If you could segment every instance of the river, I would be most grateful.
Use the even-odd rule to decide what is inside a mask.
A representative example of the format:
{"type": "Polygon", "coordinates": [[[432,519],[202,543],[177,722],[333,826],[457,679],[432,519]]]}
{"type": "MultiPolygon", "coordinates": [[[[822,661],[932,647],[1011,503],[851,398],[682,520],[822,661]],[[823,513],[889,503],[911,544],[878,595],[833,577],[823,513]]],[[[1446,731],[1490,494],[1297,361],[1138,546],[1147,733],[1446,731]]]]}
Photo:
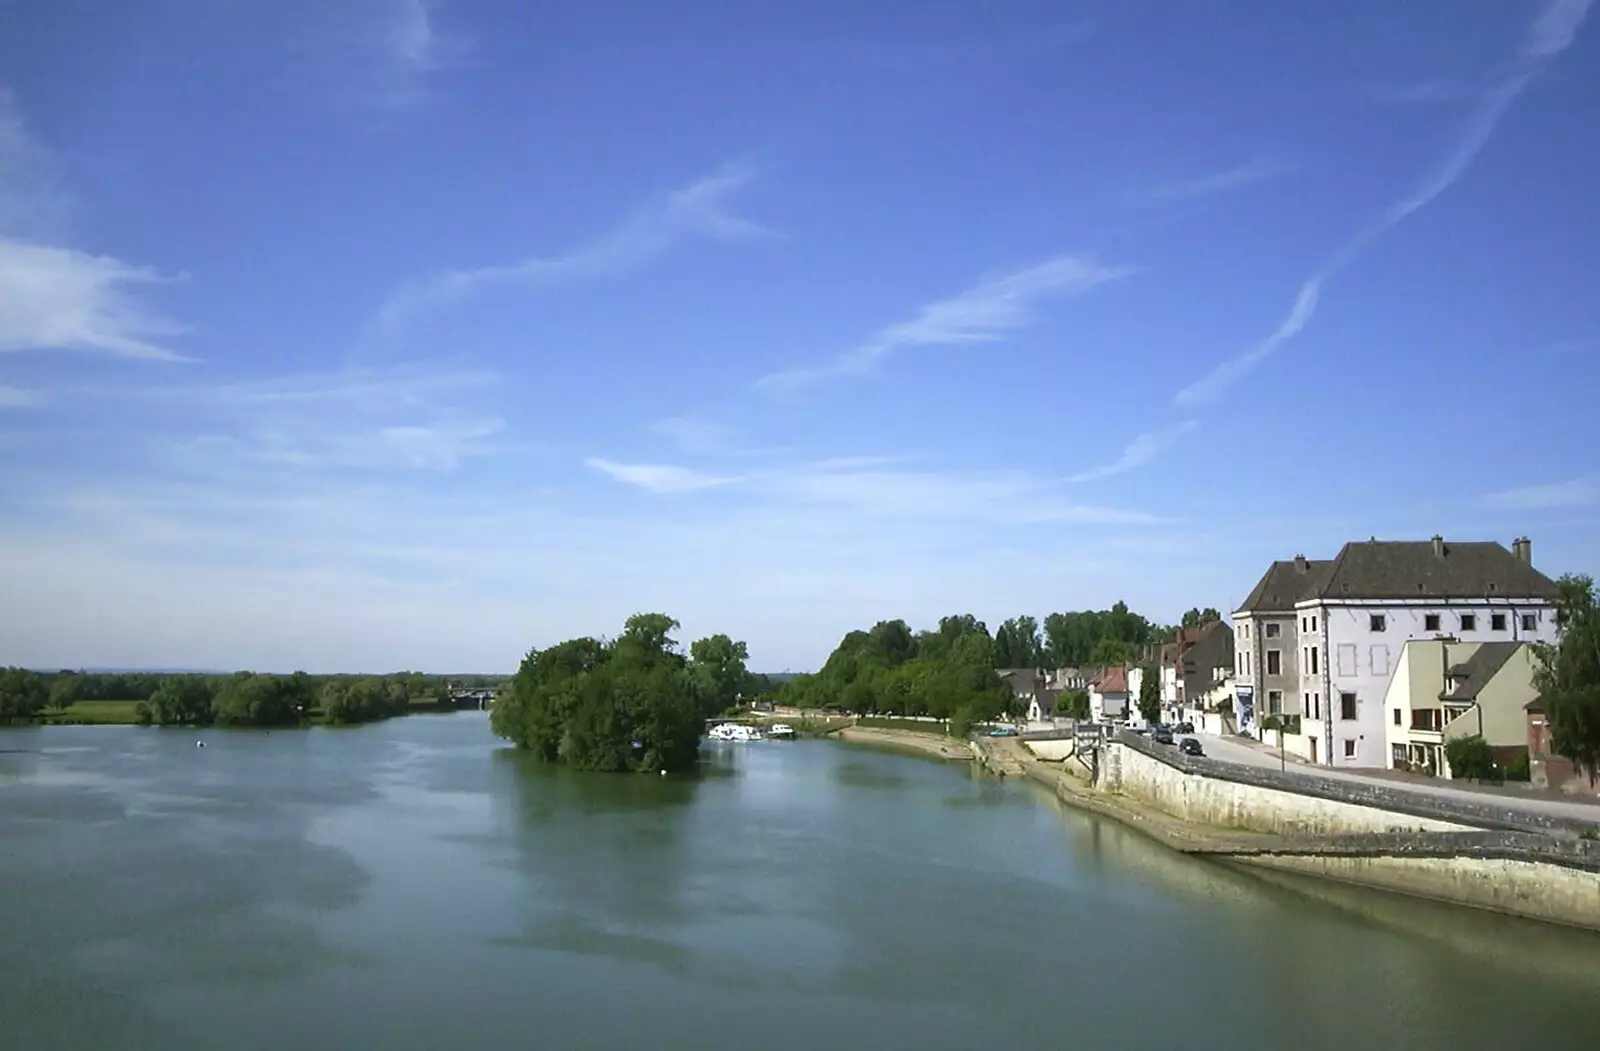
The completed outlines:
{"type": "Polygon", "coordinates": [[[77,1051],[214,1049],[853,1048],[1294,1049],[1404,1047],[1411,1051],[1588,1046],[1600,1021],[1600,936],[1362,892],[1341,905],[1162,848],[1119,825],[1063,808],[1031,786],[979,778],[964,767],[828,742],[709,745],[699,778],[586,775],[544,767],[498,746],[478,712],[335,730],[241,732],[64,727],[0,730],[0,1047],[77,1051]]]}

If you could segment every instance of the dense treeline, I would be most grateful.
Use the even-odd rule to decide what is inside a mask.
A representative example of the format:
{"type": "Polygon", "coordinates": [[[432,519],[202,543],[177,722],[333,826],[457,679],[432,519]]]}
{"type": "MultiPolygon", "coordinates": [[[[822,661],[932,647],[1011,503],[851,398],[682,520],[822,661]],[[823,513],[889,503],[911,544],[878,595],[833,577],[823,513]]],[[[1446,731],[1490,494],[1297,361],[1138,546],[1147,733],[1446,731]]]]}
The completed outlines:
{"type": "Polygon", "coordinates": [[[508,691],[500,696],[490,716],[493,732],[545,760],[594,771],[661,771],[686,769],[695,763],[707,718],[730,707],[762,685],[746,671],[747,647],[722,634],[695,641],[686,657],[670,635],[680,624],[666,614],[642,613],[629,618],[620,637],[611,641],[579,637],[527,654],[508,691]]]}
{"type": "Polygon", "coordinates": [[[995,718],[1014,704],[1014,692],[996,676],[996,646],[985,625],[970,614],[942,617],[937,628],[914,633],[903,620],[882,621],[865,631],[855,630],[846,635],[818,673],[796,676],[777,689],[778,702],[799,707],[840,707],[854,712],[926,715],[972,722],[995,718]]]}
{"type": "Polygon", "coordinates": [[[1052,613],[1045,616],[1042,627],[1033,616],[1014,617],[1001,624],[994,636],[994,666],[1002,668],[1104,666],[1138,661],[1146,647],[1167,640],[1171,631],[1129,610],[1125,603],[1118,602],[1111,609],[1052,613]]]}
{"type": "MultiPolygon", "coordinates": [[[[358,723],[400,714],[422,707],[443,706],[449,697],[445,678],[412,672],[366,677],[350,676],[272,675],[243,671],[229,675],[130,673],[84,673],[69,671],[45,674],[18,668],[0,669],[0,722],[32,721],[51,714],[59,717],[77,703],[134,702],[134,718],[138,723],[166,725],[289,726],[305,722],[358,723]]],[[[472,685],[490,685],[493,679],[475,676],[472,685]]]]}

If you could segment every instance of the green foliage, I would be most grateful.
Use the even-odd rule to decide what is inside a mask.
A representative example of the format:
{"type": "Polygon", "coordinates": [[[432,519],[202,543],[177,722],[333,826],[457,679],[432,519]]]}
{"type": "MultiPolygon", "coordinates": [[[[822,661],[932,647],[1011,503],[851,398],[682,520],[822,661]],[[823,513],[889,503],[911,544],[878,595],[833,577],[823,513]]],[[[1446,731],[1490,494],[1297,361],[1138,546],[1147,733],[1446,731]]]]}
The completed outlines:
{"type": "Polygon", "coordinates": [[[213,715],[214,690],[210,679],[196,675],[178,675],[165,678],[145,704],[152,721],[162,725],[205,724],[212,721],[213,715]]]}
{"type": "Polygon", "coordinates": [[[1057,713],[1082,721],[1091,718],[1092,711],[1088,692],[1081,689],[1069,689],[1062,692],[1057,698],[1056,707],[1057,713]]]}
{"type": "Polygon", "coordinates": [[[1161,707],[1159,687],[1159,675],[1154,668],[1146,668],[1142,676],[1140,689],[1136,704],[1141,717],[1147,723],[1154,724],[1160,721],[1161,707]]]}
{"type": "Polygon", "coordinates": [[[611,643],[589,638],[572,639],[526,656],[507,693],[502,694],[490,716],[493,732],[545,760],[596,771],[679,770],[694,765],[706,718],[731,703],[745,677],[746,644],[718,635],[691,644],[692,660],[684,658],[670,634],[679,623],[664,614],[637,614],[628,620],[621,636],[611,643]]]}
{"type": "Polygon", "coordinates": [[[1453,779],[1498,780],[1501,776],[1496,763],[1492,747],[1479,734],[1448,740],[1445,744],[1445,753],[1453,779]]]}
{"type": "Polygon", "coordinates": [[[954,737],[965,738],[971,733],[976,722],[972,709],[968,706],[963,706],[955,711],[949,721],[949,734],[954,737]]]}
{"type": "Polygon", "coordinates": [[[1183,615],[1180,627],[1185,628],[1196,627],[1209,621],[1222,619],[1220,613],[1214,608],[1209,607],[1205,609],[1192,608],[1183,615]]]}
{"type": "Polygon", "coordinates": [[[853,631],[846,635],[817,674],[795,676],[776,691],[779,703],[804,708],[842,708],[864,714],[925,715],[948,719],[959,709],[968,708],[972,720],[980,721],[994,718],[1016,704],[1015,692],[995,675],[996,646],[985,625],[970,614],[942,617],[937,629],[910,634],[903,621],[884,621],[867,631],[853,631]]]}
{"type": "Polygon", "coordinates": [[[152,725],[155,721],[154,711],[148,701],[140,701],[135,704],[135,725],[145,726],[152,725]]]}
{"type": "Polygon", "coordinates": [[[1585,575],[1566,575],[1558,583],[1557,613],[1560,635],[1558,645],[1540,645],[1535,649],[1540,665],[1535,674],[1535,684],[1541,692],[1550,729],[1552,751],[1571,759],[1576,769],[1586,774],[1592,786],[1600,772],[1600,607],[1593,578],[1585,575]]]}
{"type": "Polygon", "coordinates": [[[44,679],[38,673],[18,667],[0,668],[0,722],[34,719],[44,709],[50,698],[44,679]]]}
{"type": "Polygon", "coordinates": [[[1508,781],[1527,782],[1531,779],[1531,769],[1529,755],[1524,751],[1508,761],[1504,768],[1504,779],[1508,781]]]}
{"type": "Polygon", "coordinates": [[[337,725],[366,722],[406,713],[410,709],[412,698],[406,682],[402,679],[386,679],[375,677],[356,679],[332,679],[323,683],[319,692],[320,707],[324,721],[337,725]]]}
{"type": "Polygon", "coordinates": [[[1267,715],[1261,722],[1260,727],[1263,731],[1278,731],[1284,728],[1283,722],[1280,716],[1275,714],[1267,715]]]}
{"type": "Polygon", "coordinates": [[[748,651],[745,642],[736,642],[724,634],[717,634],[692,642],[690,651],[696,686],[704,700],[718,710],[734,708],[742,694],[747,694],[750,677],[746,667],[748,651]]]}
{"type": "Polygon", "coordinates": [[[1125,603],[1119,601],[1109,610],[1050,613],[1043,620],[1043,663],[1050,667],[1121,664],[1136,660],[1145,646],[1158,641],[1164,635],[1163,630],[1145,618],[1129,611],[1125,603]]]}
{"type": "Polygon", "coordinates": [[[315,683],[304,672],[297,672],[289,676],[259,675],[253,672],[241,671],[225,679],[217,689],[213,703],[213,718],[217,724],[225,726],[285,726],[298,724],[316,701],[315,683]]]}

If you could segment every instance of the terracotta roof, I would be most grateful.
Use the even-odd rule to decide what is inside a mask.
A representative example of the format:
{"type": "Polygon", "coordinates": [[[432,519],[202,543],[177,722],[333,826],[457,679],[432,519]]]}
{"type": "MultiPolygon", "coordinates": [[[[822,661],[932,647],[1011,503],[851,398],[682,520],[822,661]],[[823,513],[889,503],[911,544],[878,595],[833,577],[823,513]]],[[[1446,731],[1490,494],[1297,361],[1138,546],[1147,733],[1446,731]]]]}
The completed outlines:
{"type": "Polygon", "coordinates": [[[1100,693],[1128,692],[1127,671],[1126,666],[1115,666],[1102,669],[1096,673],[1091,681],[1100,693]]]}

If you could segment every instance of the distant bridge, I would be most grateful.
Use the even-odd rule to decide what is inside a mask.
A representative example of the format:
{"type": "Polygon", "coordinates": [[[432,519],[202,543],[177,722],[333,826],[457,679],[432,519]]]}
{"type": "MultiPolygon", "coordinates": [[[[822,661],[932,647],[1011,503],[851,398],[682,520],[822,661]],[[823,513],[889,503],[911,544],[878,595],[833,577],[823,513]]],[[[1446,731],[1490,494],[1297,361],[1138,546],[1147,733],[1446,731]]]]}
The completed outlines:
{"type": "Polygon", "coordinates": [[[456,706],[464,708],[473,707],[480,709],[486,709],[492,705],[498,696],[499,689],[492,687],[468,689],[450,689],[449,694],[450,702],[456,706]]]}

